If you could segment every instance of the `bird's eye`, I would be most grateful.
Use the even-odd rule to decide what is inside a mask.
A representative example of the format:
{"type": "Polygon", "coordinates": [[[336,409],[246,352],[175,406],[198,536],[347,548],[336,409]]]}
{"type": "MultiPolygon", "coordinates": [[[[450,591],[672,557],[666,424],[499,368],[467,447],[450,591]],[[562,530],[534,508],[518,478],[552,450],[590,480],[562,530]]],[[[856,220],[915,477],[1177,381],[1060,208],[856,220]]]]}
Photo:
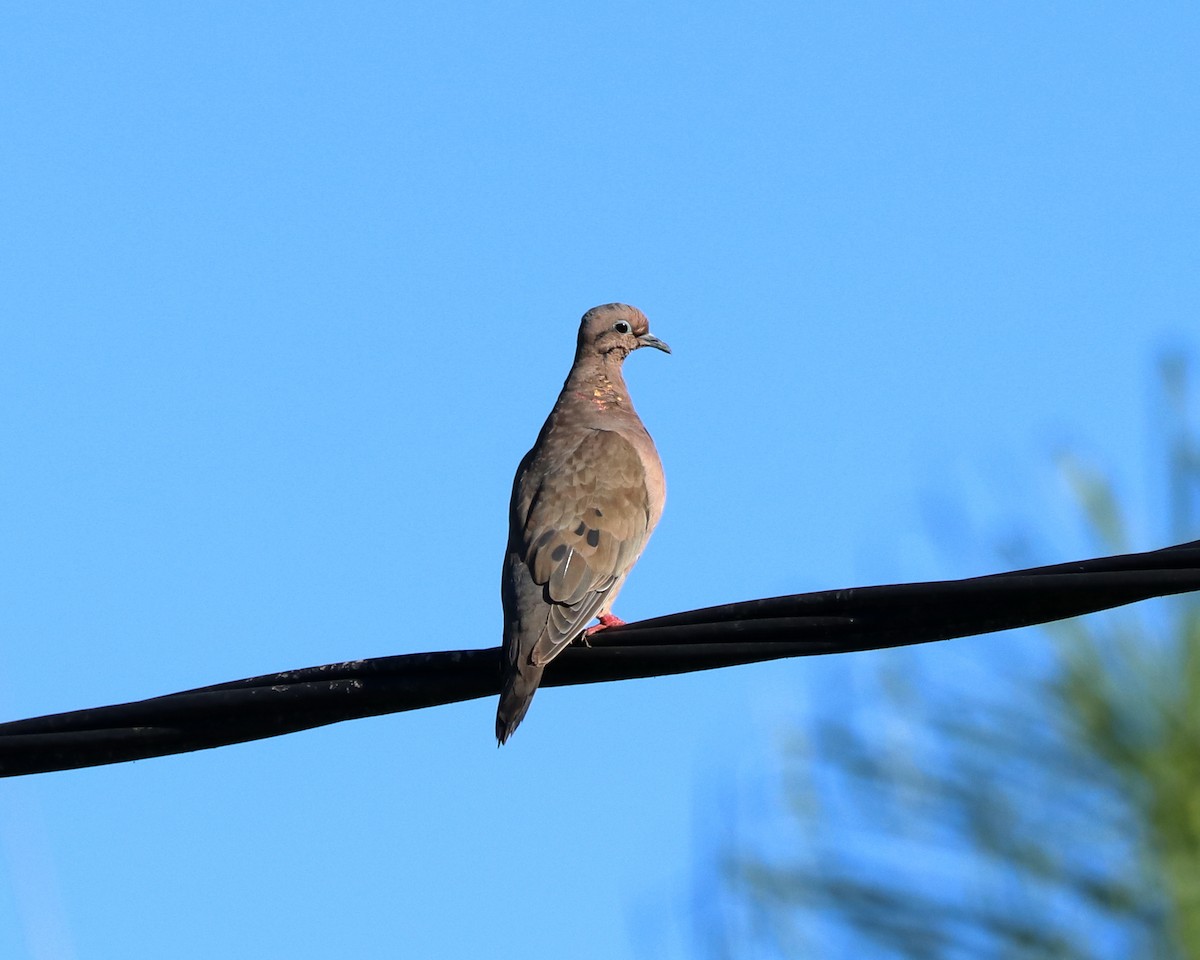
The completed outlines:
{"type": "Polygon", "coordinates": [[[630,324],[622,319],[613,324],[613,329],[617,332],[623,334],[628,334],[631,330],[630,324]]]}

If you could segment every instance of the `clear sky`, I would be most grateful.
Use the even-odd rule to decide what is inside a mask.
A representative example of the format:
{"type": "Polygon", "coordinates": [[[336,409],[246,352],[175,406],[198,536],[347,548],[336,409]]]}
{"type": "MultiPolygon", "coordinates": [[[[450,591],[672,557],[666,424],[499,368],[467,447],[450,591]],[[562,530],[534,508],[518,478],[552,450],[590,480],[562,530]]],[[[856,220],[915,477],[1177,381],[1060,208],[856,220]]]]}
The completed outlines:
{"type": "MultiPolygon", "coordinates": [[[[512,471],[540,427],[570,362],[579,314],[596,303],[622,299],[642,307],[675,354],[636,354],[626,367],[634,398],[662,453],[670,489],[665,517],[618,604],[626,620],[780,592],[985,573],[937,558],[921,510],[929,494],[1036,511],[1052,498],[1038,470],[1056,444],[1069,441],[1113,471],[1138,504],[1154,499],[1145,474],[1152,358],[1165,343],[1193,344],[1200,311],[1200,14],[1194,4],[685,3],[8,3],[0,21],[0,713],[13,718],[123,701],[295,666],[499,642],[499,571],[512,471]]],[[[833,671],[810,661],[541,693],[510,745],[495,749],[490,699],[194,754],[0,784],[0,956],[46,958],[395,957],[626,958],[687,954],[689,887],[712,848],[712,801],[749,766],[769,764],[781,730],[833,671]]]]}

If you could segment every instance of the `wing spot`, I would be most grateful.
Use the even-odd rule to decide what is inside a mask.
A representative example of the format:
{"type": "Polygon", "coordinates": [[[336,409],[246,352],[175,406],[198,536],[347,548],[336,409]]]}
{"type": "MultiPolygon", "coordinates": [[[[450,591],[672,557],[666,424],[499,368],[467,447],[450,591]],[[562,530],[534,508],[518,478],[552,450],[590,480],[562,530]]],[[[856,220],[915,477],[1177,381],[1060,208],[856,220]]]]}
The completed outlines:
{"type": "Polygon", "coordinates": [[[560,544],[555,547],[551,554],[551,558],[555,561],[561,561],[566,556],[568,549],[566,544],[560,544]]]}
{"type": "Polygon", "coordinates": [[[592,513],[597,517],[603,517],[603,513],[601,509],[597,507],[592,507],[592,513]]]}
{"type": "Polygon", "coordinates": [[[585,522],[580,522],[580,523],[574,532],[576,536],[583,536],[587,529],[585,522]]]}
{"type": "Polygon", "coordinates": [[[600,532],[596,529],[590,529],[587,533],[587,537],[586,537],[588,545],[594,548],[598,546],[600,537],[600,532]]]}

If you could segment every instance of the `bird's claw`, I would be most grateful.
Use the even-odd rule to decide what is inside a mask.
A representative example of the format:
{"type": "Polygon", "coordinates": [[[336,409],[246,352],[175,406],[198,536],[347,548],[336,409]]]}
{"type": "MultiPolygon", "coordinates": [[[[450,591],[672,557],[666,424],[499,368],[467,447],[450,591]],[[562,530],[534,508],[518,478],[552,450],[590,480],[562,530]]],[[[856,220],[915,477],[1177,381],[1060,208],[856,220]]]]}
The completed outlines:
{"type": "Polygon", "coordinates": [[[586,629],[580,637],[580,641],[584,647],[590,647],[591,645],[589,641],[590,637],[596,633],[612,627],[625,625],[625,621],[609,613],[598,616],[598,623],[586,629]]]}

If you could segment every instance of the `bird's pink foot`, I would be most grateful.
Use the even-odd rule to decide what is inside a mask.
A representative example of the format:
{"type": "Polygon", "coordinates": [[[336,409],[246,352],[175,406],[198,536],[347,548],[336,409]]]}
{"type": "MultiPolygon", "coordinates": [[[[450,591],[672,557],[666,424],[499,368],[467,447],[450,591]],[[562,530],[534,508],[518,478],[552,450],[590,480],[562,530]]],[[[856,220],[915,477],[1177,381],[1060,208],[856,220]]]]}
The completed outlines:
{"type": "Polygon", "coordinates": [[[624,625],[625,621],[610,613],[606,613],[598,617],[599,622],[585,630],[581,637],[581,642],[586,646],[590,645],[588,642],[589,638],[596,633],[611,627],[624,625]]]}
{"type": "Polygon", "coordinates": [[[585,635],[590,635],[610,627],[625,625],[625,621],[618,617],[610,613],[606,613],[598,617],[599,622],[586,630],[585,635]]]}

